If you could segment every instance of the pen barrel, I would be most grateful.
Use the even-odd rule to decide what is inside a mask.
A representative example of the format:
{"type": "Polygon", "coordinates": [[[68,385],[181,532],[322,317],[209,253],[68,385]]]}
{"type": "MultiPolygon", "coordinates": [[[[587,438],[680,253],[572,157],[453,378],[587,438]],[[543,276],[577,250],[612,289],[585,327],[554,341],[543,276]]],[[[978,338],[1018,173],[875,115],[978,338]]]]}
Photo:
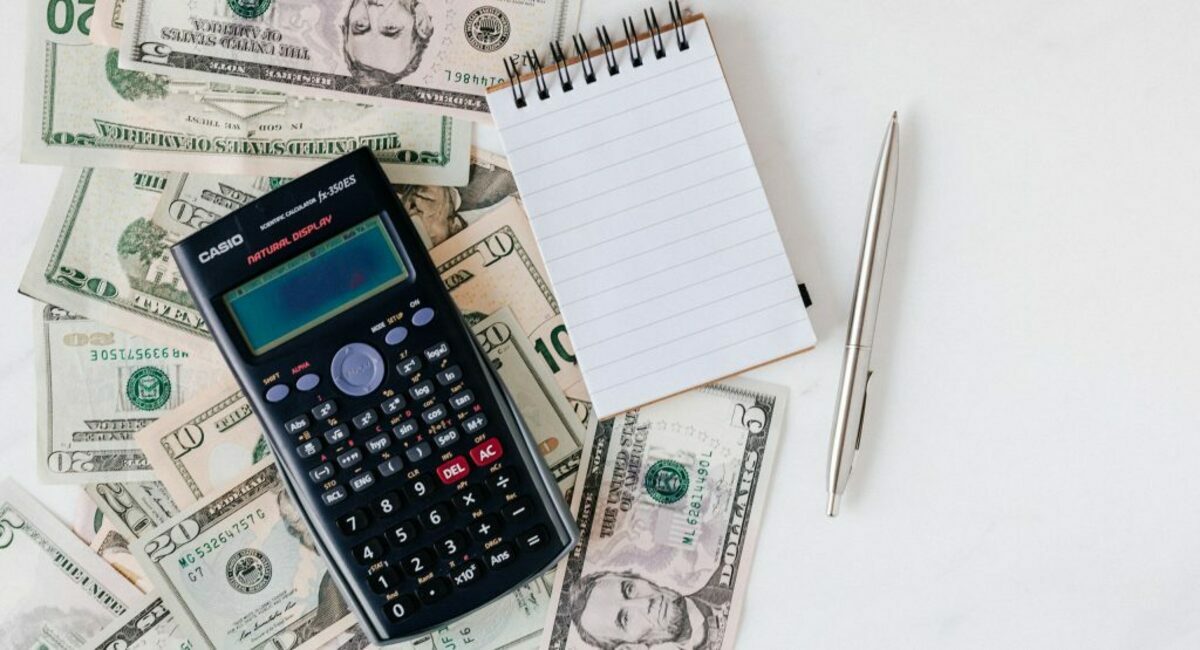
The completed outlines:
{"type": "Polygon", "coordinates": [[[859,444],[868,388],[870,355],[871,351],[869,347],[846,345],[843,367],[839,385],[838,400],[836,405],[833,430],[830,442],[830,461],[827,477],[829,494],[842,494],[852,469],[855,454],[859,444]]]}
{"type": "Polygon", "coordinates": [[[898,133],[894,120],[889,126],[883,144],[874,177],[875,181],[863,234],[860,259],[855,279],[855,286],[846,342],[847,346],[871,346],[874,340],[875,328],[891,230],[898,165],[898,133]]]}

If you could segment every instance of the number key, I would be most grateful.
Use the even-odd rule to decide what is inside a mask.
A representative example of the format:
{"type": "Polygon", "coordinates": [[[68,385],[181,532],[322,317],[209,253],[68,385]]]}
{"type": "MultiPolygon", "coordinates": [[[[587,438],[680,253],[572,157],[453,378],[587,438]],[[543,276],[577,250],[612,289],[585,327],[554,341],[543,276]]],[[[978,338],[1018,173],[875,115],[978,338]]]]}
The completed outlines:
{"type": "Polygon", "coordinates": [[[375,503],[375,509],[379,514],[381,518],[389,516],[398,511],[402,506],[403,502],[400,495],[394,492],[388,492],[377,499],[375,503]]]}
{"type": "Polygon", "coordinates": [[[382,558],[384,553],[384,544],[382,540],[377,538],[373,538],[354,549],[353,553],[356,560],[362,564],[370,564],[382,558]]]}
{"type": "Polygon", "coordinates": [[[406,557],[401,561],[405,572],[414,577],[419,576],[432,569],[436,562],[436,558],[432,551],[428,549],[423,549],[413,554],[406,557]]]}
{"type": "Polygon", "coordinates": [[[358,533],[365,529],[369,524],[369,517],[365,510],[357,509],[338,519],[337,523],[342,532],[347,535],[353,535],[358,533]]]}
{"type": "Polygon", "coordinates": [[[421,523],[428,529],[433,530],[439,528],[447,523],[451,515],[450,507],[444,503],[433,506],[421,514],[421,523]]]}
{"type": "Polygon", "coordinates": [[[387,533],[389,538],[397,548],[402,548],[412,542],[417,537],[417,528],[416,523],[411,520],[406,520],[392,527],[387,533]]]}
{"type": "Polygon", "coordinates": [[[389,620],[395,623],[398,623],[407,619],[417,610],[418,605],[416,600],[412,595],[404,594],[385,605],[385,612],[389,620]]]}
{"type": "Polygon", "coordinates": [[[452,559],[467,548],[468,542],[465,536],[460,532],[455,532],[437,542],[436,546],[439,554],[448,559],[452,559]]]}
{"type": "Polygon", "coordinates": [[[418,477],[413,479],[406,484],[404,490],[412,500],[418,500],[426,498],[434,492],[435,485],[429,478],[423,477],[418,477]]]}
{"type": "Polygon", "coordinates": [[[397,572],[390,567],[383,567],[368,579],[371,585],[371,589],[378,594],[383,594],[392,590],[400,582],[400,578],[397,572]]]}

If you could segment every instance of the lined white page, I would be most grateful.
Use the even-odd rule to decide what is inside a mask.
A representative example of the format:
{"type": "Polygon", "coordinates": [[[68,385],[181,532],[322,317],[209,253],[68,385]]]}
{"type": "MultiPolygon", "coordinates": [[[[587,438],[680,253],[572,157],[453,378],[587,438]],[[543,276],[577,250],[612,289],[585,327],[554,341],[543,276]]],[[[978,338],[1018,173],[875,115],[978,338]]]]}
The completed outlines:
{"type": "Polygon", "coordinates": [[[663,28],[666,57],[656,60],[649,40],[640,41],[644,65],[634,67],[627,47],[616,49],[620,73],[610,77],[602,56],[592,58],[598,80],[586,85],[579,63],[570,67],[575,89],[564,93],[555,74],[546,74],[550,98],[540,100],[533,80],[523,83],[528,105],[517,109],[510,87],[492,92],[488,98],[597,414],[608,416],[813,346],[815,339],[704,19],[685,24],[689,48],[681,52],[673,32],[663,28]]]}

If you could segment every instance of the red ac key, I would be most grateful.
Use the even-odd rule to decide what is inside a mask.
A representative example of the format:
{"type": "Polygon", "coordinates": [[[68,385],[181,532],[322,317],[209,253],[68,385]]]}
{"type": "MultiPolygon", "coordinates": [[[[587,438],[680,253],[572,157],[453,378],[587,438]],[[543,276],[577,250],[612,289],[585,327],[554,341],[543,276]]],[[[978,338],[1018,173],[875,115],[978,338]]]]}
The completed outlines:
{"type": "Polygon", "coordinates": [[[490,464],[503,457],[503,450],[498,440],[494,438],[490,438],[471,449],[469,453],[472,459],[477,466],[482,467],[490,464]]]}
{"type": "Polygon", "coordinates": [[[469,472],[470,467],[465,458],[461,456],[457,456],[436,468],[436,473],[443,483],[449,485],[457,482],[466,477],[469,472]]]}

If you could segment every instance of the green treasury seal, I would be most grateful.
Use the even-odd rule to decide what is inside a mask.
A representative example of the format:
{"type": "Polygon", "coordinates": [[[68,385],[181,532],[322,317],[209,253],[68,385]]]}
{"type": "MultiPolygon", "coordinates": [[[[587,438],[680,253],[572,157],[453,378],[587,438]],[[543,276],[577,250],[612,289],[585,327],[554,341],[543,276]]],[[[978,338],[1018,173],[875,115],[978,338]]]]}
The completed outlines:
{"type": "Polygon", "coordinates": [[[227,0],[228,6],[234,13],[243,18],[251,19],[259,17],[267,11],[271,3],[271,0],[227,0]]]}
{"type": "Polygon", "coordinates": [[[672,460],[659,460],[649,467],[644,479],[644,485],[649,495],[657,502],[667,504],[677,502],[685,496],[690,483],[687,471],[679,462],[672,460]]]}
{"type": "Polygon", "coordinates": [[[231,556],[226,565],[226,574],[229,584],[238,591],[245,594],[252,594],[262,591],[270,582],[272,575],[272,564],[265,554],[255,549],[247,548],[238,551],[231,556]]]}
{"type": "Polygon", "coordinates": [[[160,369],[152,366],[144,366],[131,373],[126,383],[126,394],[131,403],[137,408],[146,411],[157,410],[166,404],[171,395],[172,389],[171,382],[167,374],[160,369]]]}

